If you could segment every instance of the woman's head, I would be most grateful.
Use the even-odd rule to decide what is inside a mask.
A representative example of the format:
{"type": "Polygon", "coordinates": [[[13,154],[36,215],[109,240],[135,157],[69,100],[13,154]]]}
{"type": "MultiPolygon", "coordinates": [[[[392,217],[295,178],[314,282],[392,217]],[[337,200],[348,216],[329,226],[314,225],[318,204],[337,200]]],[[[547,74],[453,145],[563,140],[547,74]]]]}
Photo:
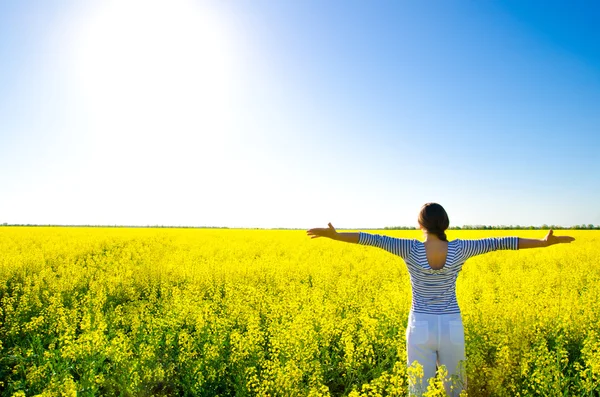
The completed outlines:
{"type": "Polygon", "coordinates": [[[436,203],[425,203],[421,209],[418,219],[419,225],[428,233],[436,235],[441,240],[448,241],[445,234],[445,230],[449,227],[449,219],[447,214],[443,207],[436,203]]]}

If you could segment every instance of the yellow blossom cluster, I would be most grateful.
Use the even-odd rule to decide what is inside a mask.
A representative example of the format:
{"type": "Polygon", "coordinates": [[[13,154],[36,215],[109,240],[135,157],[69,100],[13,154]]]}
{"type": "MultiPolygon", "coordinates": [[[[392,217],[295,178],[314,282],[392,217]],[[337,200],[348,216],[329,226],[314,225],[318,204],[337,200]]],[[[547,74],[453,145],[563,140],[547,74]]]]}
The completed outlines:
{"type": "MultiPolygon", "coordinates": [[[[406,368],[405,330],[411,299],[410,282],[403,260],[382,250],[323,239],[310,240],[303,231],[252,230],[1,227],[0,232],[0,396],[173,396],[407,396],[409,376],[419,376],[419,366],[406,368]]],[[[577,240],[573,244],[521,251],[500,251],[469,259],[458,278],[457,293],[464,320],[467,360],[468,396],[512,396],[599,395],[600,387],[600,231],[569,231],[577,240]]],[[[512,235],[541,238],[540,231],[449,231],[449,239],[512,235]]],[[[428,396],[442,395],[442,374],[429,382],[428,396]]],[[[376,231],[397,237],[420,238],[418,231],[376,231]]]]}

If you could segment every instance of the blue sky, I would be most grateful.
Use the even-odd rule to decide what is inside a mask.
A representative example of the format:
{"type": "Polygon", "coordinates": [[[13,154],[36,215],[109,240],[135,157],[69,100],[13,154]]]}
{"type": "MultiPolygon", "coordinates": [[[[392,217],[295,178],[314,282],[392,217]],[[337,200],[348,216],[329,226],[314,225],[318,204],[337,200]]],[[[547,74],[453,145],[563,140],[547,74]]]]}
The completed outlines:
{"type": "Polygon", "coordinates": [[[332,222],[337,228],[415,225],[419,208],[424,202],[437,201],[447,209],[452,224],[526,225],[600,223],[600,27],[600,6],[592,1],[557,2],[539,1],[456,2],[412,1],[120,1],[1,1],[0,7],[0,223],[170,225],[249,227],[317,227],[332,222]]]}

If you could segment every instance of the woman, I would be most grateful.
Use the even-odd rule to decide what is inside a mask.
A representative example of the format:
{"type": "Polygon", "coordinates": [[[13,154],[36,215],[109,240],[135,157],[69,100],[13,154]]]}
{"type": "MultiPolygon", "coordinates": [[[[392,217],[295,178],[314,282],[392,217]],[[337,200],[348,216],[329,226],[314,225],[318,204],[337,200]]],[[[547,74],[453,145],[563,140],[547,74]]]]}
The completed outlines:
{"type": "Polygon", "coordinates": [[[456,279],[465,261],[470,257],[497,250],[539,248],[561,243],[571,243],[575,238],[567,236],[555,236],[551,229],[543,240],[513,237],[489,238],[474,240],[447,240],[445,232],[449,225],[449,218],[442,206],[436,203],[427,203],[421,209],[418,219],[419,225],[424,234],[424,242],[414,239],[403,239],[365,233],[338,233],[330,222],[327,228],[308,229],[307,233],[311,238],[326,237],[340,241],[379,247],[401,257],[406,263],[410,277],[412,292],[412,303],[406,332],[407,360],[410,367],[416,360],[423,368],[423,377],[420,382],[411,381],[411,394],[420,394],[425,391],[429,379],[435,376],[437,366],[444,365],[448,374],[448,378],[454,378],[454,382],[447,380],[444,385],[447,393],[454,396],[460,394],[467,382],[461,367],[465,359],[464,331],[459,308],[456,297],[456,279]]]}

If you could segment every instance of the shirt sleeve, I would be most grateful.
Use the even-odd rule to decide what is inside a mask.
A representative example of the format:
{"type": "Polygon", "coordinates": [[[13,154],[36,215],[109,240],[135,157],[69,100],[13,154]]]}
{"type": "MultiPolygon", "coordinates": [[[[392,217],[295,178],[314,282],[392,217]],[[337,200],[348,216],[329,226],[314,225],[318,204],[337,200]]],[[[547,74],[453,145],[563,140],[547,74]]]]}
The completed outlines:
{"type": "Polygon", "coordinates": [[[502,237],[500,238],[489,238],[474,240],[461,240],[463,260],[467,260],[468,258],[497,250],[518,250],[518,237],[502,237]]]}
{"type": "Polygon", "coordinates": [[[412,239],[404,239],[391,237],[382,235],[359,232],[359,244],[377,247],[383,249],[404,259],[408,257],[410,253],[410,250],[412,239]]]}

